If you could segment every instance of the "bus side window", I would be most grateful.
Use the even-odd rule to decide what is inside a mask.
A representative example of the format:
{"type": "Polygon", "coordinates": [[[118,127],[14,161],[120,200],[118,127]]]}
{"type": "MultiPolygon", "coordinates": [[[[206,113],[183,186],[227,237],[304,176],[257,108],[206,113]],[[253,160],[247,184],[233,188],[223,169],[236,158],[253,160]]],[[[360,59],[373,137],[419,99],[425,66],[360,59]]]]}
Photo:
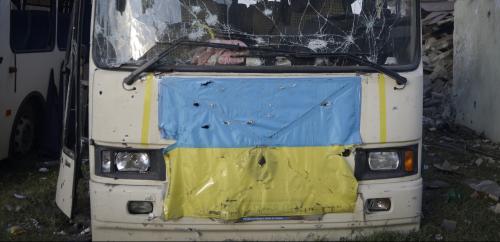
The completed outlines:
{"type": "Polygon", "coordinates": [[[66,50],[67,46],[68,36],[71,19],[70,20],[73,3],[73,1],[71,0],[58,0],[58,11],[57,34],[57,44],[59,49],[62,50],[66,50]]]}
{"type": "Polygon", "coordinates": [[[54,6],[54,0],[26,0],[22,1],[16,0],[12,0],[11,3],[11,47],[13,51],[17,53],[21,52],[37,52],[52,51],[54,44],[55,23],[54,6]]]}

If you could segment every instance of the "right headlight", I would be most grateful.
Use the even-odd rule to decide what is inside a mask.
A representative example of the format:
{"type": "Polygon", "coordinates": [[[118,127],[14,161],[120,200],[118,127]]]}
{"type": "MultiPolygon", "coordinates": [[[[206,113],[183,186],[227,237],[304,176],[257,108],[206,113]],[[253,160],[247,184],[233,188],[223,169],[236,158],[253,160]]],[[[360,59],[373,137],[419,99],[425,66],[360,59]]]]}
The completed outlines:
{"type": "Polygon", "coordinates": [[[400,164],[400,158],[398,152],[371,152],[370,151],[368,160],[369,166],[372,171],[382,171],[395,170],[399,168],[400,164]]]}
{"type": "Polygon", "coordinates": [[[418,167],[418,152],[419,148],[417,144],[416,146],[388,148],[370,149],[364,149],[360,148],[356,149],[355,164],[355,175],[358,180],[365,180],[386,179],[409,176],[417,174],[419,170],[418,167]]]}

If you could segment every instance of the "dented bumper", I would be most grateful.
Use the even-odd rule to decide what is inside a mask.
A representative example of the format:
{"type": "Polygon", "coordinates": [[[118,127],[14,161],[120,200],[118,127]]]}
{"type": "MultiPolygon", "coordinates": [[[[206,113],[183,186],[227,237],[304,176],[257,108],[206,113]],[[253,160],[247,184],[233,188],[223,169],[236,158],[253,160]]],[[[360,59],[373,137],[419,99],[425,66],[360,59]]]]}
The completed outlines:
{"type": "Polygon", "coordinates": [[[358,196],[354,213],[327,214],[320,219],[312,220],[257,221],[241,223],[229,223],[206,219],[198,219],[184,218],[177,220],[165,221],[163,215],[163,200],[167,185],[161,184],[155,186],[129,185],[113,185],[90,181],[91,200],[100,202],[92,202],[92,228],[93,240],[258,240],[313,240],[349,238],[378,231],[392,231],[407,232],[413,230],[418,230],[420,222],[422,192],[422,178],[416,177],[410,181],[393,180],[383,183],[360,183],[358,196]],[[392,205],[390,210],[386,212],[368,213],[365,208],[364,201],[372,198],[390,198],[392,205]],[[154,204],[153,212],[148,215],[132,215],[127,210],[127,201],[150,201],[154,204]]]}

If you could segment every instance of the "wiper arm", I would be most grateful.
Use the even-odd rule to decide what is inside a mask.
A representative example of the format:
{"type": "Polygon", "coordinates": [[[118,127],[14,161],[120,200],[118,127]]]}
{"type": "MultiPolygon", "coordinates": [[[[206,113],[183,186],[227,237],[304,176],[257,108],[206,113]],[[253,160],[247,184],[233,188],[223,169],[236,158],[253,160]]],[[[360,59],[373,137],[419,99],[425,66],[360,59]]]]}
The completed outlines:
{"type": "Polygon", "coordinates": [[[132,85],[141,75],[143,73],[152,66],[156,64],[156,63],[164,58],[169,54],[185,40],[179,40],[174,42],[173,41],[172,45],[167,48],[161,52],[153,58],[149,60],[145,63],[138,67],[131,73],[126,77],[124,78],[123,83],[127,85],[132,85]]]}
{"type": "Polygon", "coordinates": [[[147,70],[168,55],[179,46],[187,46],[208,47],[240,51],[242,50],[259,51],[282,54],[286,56],[292,56],[300,58],[325,57],[344,58],[360,64],[368,66],[393,78],[398,85],[405,87],[407,83],[407,79],[398,73],[378,64],[358,56],[348,53],[323,53],[301,52],[297,52],[276,48],[256,47],[252,47],[229,44],[194,41],[190,41],[185,39],[181,39],[174,42],[172,42],[170,46],[148,61],[134,70],[131,74],[124,78],[123,83],[127,85],[131,85],[147,70]]]}
{"type": "Polygon", "coordinates": [[[251,47],[229,44],[208,42],[192,41],[182,39],[171,43],[171,46],[162,51],[157,55],[153,58],[149,60],[145,63],[138,67],[131,73],[126,77],[124,78],[123,83],[127,85],[132,85],[139,77],[151,67],[171,53],[175,49],[180,46],[187,46],[208,47],[240,51],[245,50],[256,51],[260,51],[284,54],[290,54],[295,53],[291,51],[278,49],[274,48],[258,47],[251,47]]]}
{"type": "MultiPolygon", "coordinates": [[[[405,77],[401,76],[400,74],[385,67],[381,65],[358,56],[348,53],[312,53],[306,52],[308,53],[297,53],[293,56],[306,58],[311,57],[325,57],[344,58],[360,64],[368,66],[382,73],[383,73],[392,78],[396,81],[397,85],[405,87],[408,81],[405,77]]],[[[396,89],[402,89],[401,87],[396,89]]]]}

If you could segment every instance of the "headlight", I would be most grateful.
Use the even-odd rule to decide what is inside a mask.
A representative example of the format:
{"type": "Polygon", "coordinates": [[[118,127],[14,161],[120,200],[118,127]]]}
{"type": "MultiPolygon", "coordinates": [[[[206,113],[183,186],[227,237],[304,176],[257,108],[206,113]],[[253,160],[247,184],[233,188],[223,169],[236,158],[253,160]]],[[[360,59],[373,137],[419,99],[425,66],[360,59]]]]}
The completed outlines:
{"type": "Polygon", "coordinates": [[[115,163],[116,167],[119,172],[138,172],[142,173],[147,172],[150,168],[150,159],[148,153],[141,153],[121,152],[117,152],[115,156],[115,163]]]}
{"type": "Polygon", "coordinates": [[[159,149],[155,150],[124,149],[120,148],[95,146],[95,174],[98,176],[107,177],[117,179],[128,179],[151,180],[157,180],[164,181],[166,175],[164,155],[162,150],[159,149]]]}
{"type": "Polygon", "coordinates": [[[371,152],[370,154],[369,152],[369,157],[368,161],[370,169],[374,171],[382,171],[395,170],[399,168],[400,162],[399,154],[396,152],[371,152]]]}
{"type": "Polygon", "coordinates": [[[414,145],[410,146],[402,147],[380,148],[368,149],[357,148],[355,152],[355,176],[360,181],[366,180],[387,179],[403,177],[414,175],[419,173],[418,165],[419,165],[418,153],[419,149],[418,145],[414,145]]]}

